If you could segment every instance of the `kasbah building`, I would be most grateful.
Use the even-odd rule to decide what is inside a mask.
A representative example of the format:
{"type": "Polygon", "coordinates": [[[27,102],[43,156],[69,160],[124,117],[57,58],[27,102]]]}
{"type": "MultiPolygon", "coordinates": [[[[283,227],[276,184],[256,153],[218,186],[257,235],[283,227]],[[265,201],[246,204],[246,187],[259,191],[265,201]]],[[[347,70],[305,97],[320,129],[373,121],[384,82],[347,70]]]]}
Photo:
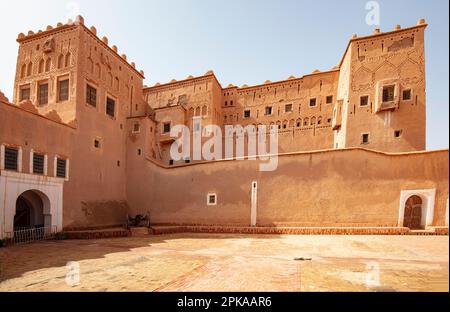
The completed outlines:
{"type": "Polygon", "coordinates": [[[2,93],[0,99],[0,239],[16,229],[38,227],[53,227],[60,231],[107,228],[124,224],[128,215],[149,214],[152,225],[171,225],[218,228],[288,228],[345,231],[359,233],[391,233],[404,234],[416,230],[448,233],[448,150],[426,151],[426,96],[424,35],[427,23],[421,18],[415,26],[382,32],[378,29],[366,36],[353,35],[338,65],[328,70],[254,86],[222,86],[211,70],[201,76],[147,87],[143,85],[144,74],[104,37],[99,36],[95,27],[86,27],[81,15],[76,21],[18,35],[19,48],[13,98],[10,102],[2,93]],[[201,120],[202,125],[276,125],[279,130],[279,153],[277,170],[265,172],[259,170],[260,160],[173,161],[170,156],[170,148],[174,140],[169,134],[172,126],[182,124],[192,129],[194,120],[201,120]]]}

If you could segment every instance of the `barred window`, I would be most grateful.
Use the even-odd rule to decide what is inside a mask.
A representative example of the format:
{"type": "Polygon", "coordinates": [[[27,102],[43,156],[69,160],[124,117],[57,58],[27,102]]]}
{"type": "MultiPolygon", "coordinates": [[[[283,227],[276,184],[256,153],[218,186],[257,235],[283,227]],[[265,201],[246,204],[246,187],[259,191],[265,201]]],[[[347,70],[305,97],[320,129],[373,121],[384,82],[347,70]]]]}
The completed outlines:
{"type": "Polygon", "coordinates": [[[48,104],[48,83],[43,83],[39,85],[38,90],[38,101],[40,105],[43,105],[48,104]]]}
{"type": "Polygon", "coordinates": [[[36,174],[44,174],[44,155],[36,153],[33,153],[33,173],[36,174]]]}
{"type": "Polygon", "coordinates": [[[89,85],[87,85],[86,90],[86,102],[90,105],[94,107],[96,107],[96,97],[97,99],[96,89],[93,87],[89,85]]]}
{"type": "Polygon", "coordinates": [[[69,98],[69,81],[70,80],[66,79],[58,82],[58,102],[67,101],[69,98]]]}
{"type": "Polygon", "coordinates": [[[106,114],[112,117],[115,117],[115,101],[112,99],[108,97],[107,96],[106,107],[106,114]]]}
{"type": "Polygon", "coordinates": [[[326,99],[326,104],[331,104],[333,101],[333,96],[331,95],[329,96],[327,96],[326,99]]]}
{"type": "Polygon", "coordinates": [[[244,118],[250,118],[251,114],[251,111],[249,110],[245,110],[244,113],[244,118]]]}
{"type": "Polygon", "coordinates": [[[293,105],[291,104],[286,104],[285,107],[285,111],[286,113],[294,111],[293,110],[293,105]]]}
{"type": "Polygon", "coordinates": [[[23,101],[31,99],[30,98],[30,85],[22,87],[20,89],[19,101],[23,101]]]}
{"type": "Polygon", "coordinates": [[[4,164],[5,169],[8,170],[13,170],[17,171],[18,169],[18,149],[15,148],[5,147],[4,164]]]}
{"type": "Polygon", "coordinates": [[[387,86],[383,87],[383,91],[382,100],[384,102],[389,102],[394,100],[394,96],[395,86],[393,85],[389,86],[387,86]]]}
{"type": "Polygon", "coordinates": [[[265,115],[267,116],[272,115],[272,107],[269,106],[265,108],[265,115]]]}
{"type": "Polygon", "coordinates": [[[56,176],[62,178],[66,178],[66,166],[67,162],[66,159],[57,158],[56,171],[56,176]]]}
{"type": "Polygon", "coordinates": [[[217,194],[213,193],[211,193],[207,195],[207,205],[209,206],[213,206],[217,205],[217,194]]]}
{"type": "Polygon", "coordinates": [[[309,104],[310,107],[315,107],[317,103],[316,98],[311,98],[309,104]]]}

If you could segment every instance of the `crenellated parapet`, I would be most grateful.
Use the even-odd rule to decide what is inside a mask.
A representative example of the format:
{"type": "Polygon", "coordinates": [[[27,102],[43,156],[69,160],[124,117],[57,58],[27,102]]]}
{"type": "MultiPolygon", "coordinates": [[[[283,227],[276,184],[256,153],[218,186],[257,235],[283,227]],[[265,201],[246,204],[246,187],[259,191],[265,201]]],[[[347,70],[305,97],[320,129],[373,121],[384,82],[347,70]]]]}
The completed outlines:
{"type": "Polygon", "coordinates": [[[77,16],[74,21],[70,19],[65,23],[58,22],[55,27],[48,25],[45,30],[39,30],[36,32],[29,30],[26,34],[20,33],[17,38],[17,42],[21,43],[21,44],[29,42],[38,40],[42,38],[49,37],[49,41],[45,41],[49,52],[52,51],[52,47],[54,47],[54,43],[52,43],[51,36],[55,35],[59,33],[81,28],[90,33],[100,43],[114,54],[119,59],[127,66],[129,67],[143,78],[144,78],[144,71],[136,69],[136,64],[127,60],[126,54],[120,54],[117,45],[109,45],[109,39],[105,36],[102,37],[98,36],[96,27],[94,26],[89,27],[85,26],[84,18],[81,16],[77,16]]]}

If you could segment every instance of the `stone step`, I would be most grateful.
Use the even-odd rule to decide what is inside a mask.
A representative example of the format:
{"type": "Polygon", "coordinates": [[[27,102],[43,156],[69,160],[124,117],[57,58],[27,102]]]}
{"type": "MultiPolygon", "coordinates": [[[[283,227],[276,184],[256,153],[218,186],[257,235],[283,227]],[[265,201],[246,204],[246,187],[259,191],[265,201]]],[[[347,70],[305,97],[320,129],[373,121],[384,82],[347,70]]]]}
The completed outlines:
{"type": "Polygon", "coordinates": [[[145,236],[149,235],[149,228],[145,227],[132,227],[130,228],[131,236],[145,236]]]}
{"type": "Polygon", "coordinates": [[[154,235],[159,235],[179,233],[218,233],[241,234],[262,234],[285,235],[406,235],[410,234],[410,230],[408,228],[398,227],[256,227],[234,226],[194,226],[187,225],[183,226],[151,226],[150,233],[154,235]]]}
{"type": "Polygon", "coordinates": [[[113,238],[126,237],[130,236],[130,232],[123,228],[107,228],[109,229],[89,230],[67,231],[62,232],[67,239],[98,239],[113,238]]]}

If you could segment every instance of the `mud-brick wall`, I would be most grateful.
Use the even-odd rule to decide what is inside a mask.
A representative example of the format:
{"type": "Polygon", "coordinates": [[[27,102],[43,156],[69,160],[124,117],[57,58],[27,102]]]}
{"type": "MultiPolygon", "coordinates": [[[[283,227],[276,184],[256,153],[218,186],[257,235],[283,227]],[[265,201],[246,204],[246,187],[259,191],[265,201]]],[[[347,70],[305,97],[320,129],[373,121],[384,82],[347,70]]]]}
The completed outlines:
{"type": "Polygon", "coordinates": [[[258,181],[257,214],[257,224],[263,225],[332,226],[397,226],[399,212],[400,192],[404,190],[427,189],[436,189],[436,201],[433,225],[444,225],[448,192],[448,150],[440,151],[391,155],[360,149],[322,151],[280,156],[278,167],[274,172],[260,172],[258,161],[227,161],[170,168],[159,167],[150,162],[140,163],[131,162],[128,168],[128,201],[132,211],[150,211],[152,222],[159,224],[197,224],[250,225],[251,187],[252,181],[258,181]],[[216,193],[218,201],[216,206],[207,206],[207,193],[216,193]]]}

